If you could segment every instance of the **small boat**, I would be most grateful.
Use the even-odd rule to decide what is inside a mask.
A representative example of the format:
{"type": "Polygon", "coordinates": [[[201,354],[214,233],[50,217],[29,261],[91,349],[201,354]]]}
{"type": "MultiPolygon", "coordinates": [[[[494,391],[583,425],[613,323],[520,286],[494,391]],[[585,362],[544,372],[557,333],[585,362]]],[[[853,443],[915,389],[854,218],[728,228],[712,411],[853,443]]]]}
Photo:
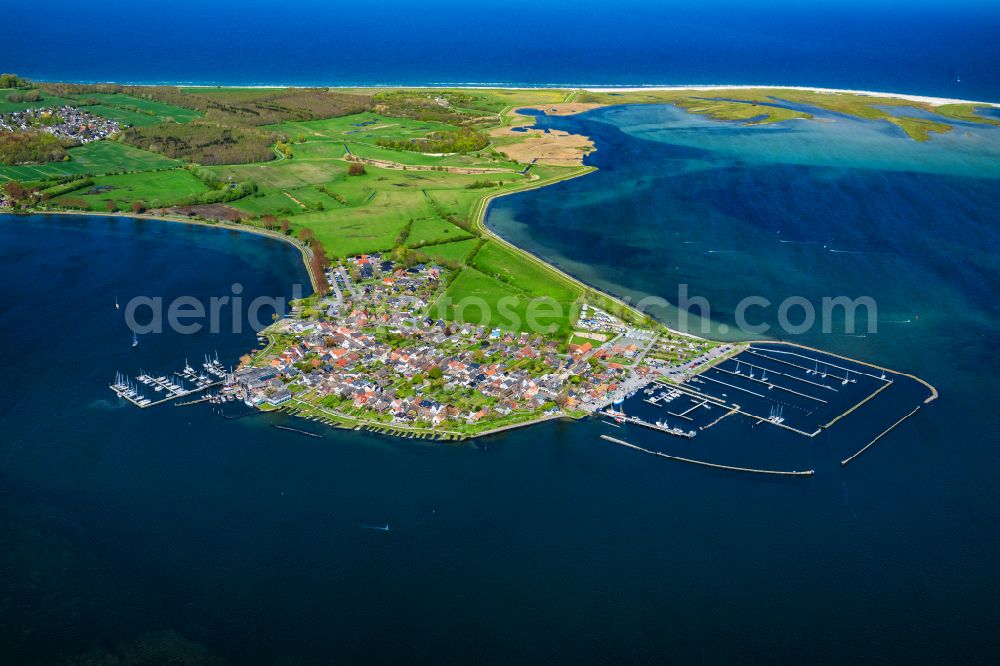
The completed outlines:
{"type": "Polygon", "coordinates": [[[116,296],[115,302],[115,306],[116,310],[120,310],[120,305],[116,296]]]}

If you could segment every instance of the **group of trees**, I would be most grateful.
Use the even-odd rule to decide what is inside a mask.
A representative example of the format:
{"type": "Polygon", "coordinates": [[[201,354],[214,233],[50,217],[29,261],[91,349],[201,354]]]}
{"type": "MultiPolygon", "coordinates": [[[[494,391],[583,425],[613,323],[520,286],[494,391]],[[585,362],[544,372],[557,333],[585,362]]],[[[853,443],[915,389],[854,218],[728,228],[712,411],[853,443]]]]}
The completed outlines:
{"type": "Polygon", "coordinates": [[[10,73],[2,73],[0,76],[0,89],[6,89],[27,87],[31,85],[31,81],[10,73]]]}
{"type": "Polygon", "coordinates": [[[42,100],[42,96],[40,92],[36,90],[29,90],[25,91],[18,91],[9,93],[5,99],[9,102],[17,103],[24,102],[37,102],[42,100]]]}
{"type": "Polygon", "coordinates": [[[56,95],[84,95],[88,93],[119,93],[199,111],[208,119],[230,126],[256,126],[291,121],[302,121],[336,117],[365,111],[371,107],[371,97],[367,95],[349,94],[318,88],[247,91],[248,90],[205,89],[187,93],[174,86],[130,86],[111,84],[43,84],[44,89],[56,95]]]}
{"type": "MultiPolygon", "coordinates": [[[[325,194],[333,199],[339,203],[343,205],[348,205],[348,200],[344,196],[339,193],[330,190],[324,185],[317,186],[317,190],[325,194]]],[[[349,171],[350,173],[350,166],[349,171]]]]}
{"type": "Polygon", "coordinates": [[[122,132],[122,141],[136,147],[165,155],[172,158],[208,165],[238,164],[273,160],[276,156],[270,146],[277,140],[275,134],[254,128],[228,127],[214,123],[202,121],[196,121],[189,123],[164,123],[142,127],[131,127],[122,132]]]}
{"type": "Polygon", "coordinates": [[[471,128],[464,127],[451,131],[438,131],[430,133],[426,137],[410,139],[395,139],[381,138],[376,141],[377,145],[394,149],[430,153],[464,153],[483,149],[488,145],[489,141],[485,135],[471,128]]]}
{"type": "Polygon", "coordinates": [[[43,200],[47,200],[87,187],[94,185],[94,181],[89,178],[77,178],[53,186],[43,190],[40,193],[43,200]]]}
{"type": "Polygon", "coordinates": [[[30,131],[26,132],[0,132],[0,164],[11,165],[30,163],[41,163],[65,160],[69,158],[64,141],[46,132],[30,131]]]}
{"type": "Polygon", "coordinates": [[[330,290],[325,275],[325,271],[330,262],[323,246],[318,240],[312,230],[308,228],[303,228],[298,231],[299,238],[311,251],[311,257],[309,263],[309,267],[315,278],[316,290],[320,295],[325,295],[330,290]]]}
{"type": "Polygon", "coordinates": [[[466,185],[466,189],[477,189],[490,188],[503,185],[504,181],[477,180],[473,182],[466,185]]]}
{"type": "Polygon", "coordinates": [[[28,187],[17,181],[12,180],[5,183],[3,189],[6,196],[15,202],[27,199],[33,195],[36,191],[34,188],[28,187]]]}
{"type": "Polygon", "coordinates": [[[291,149],[286,136],[256,128],[257,126],[290,121],[303,121],[335,117],[365,111],[371,107],[371,97],[330,91],[325,89],[295,89],[250,91],[221,89],[187,92],[172,86],[125,86],[113,84],[58,84],[41,84],[45,93],[60,96],[78,96],[86,100],[86,94],[102,93],[109,94],[120,93],[201,112],[205,117],[188,123],[167,122],[143,127],[133,127],[123,131],[122,140],[130,145],[178,159],[207,165],[238,164],[273,160],[277,157],[271,146],[276,144],[286,157],[291,157],[291,149]]]}
{"type": "Polygon", "coordinates": [[[469,120],[467,116],[456,110],[442,96],[431,93],[418,93],[398,91],[377,93],[372,100],[374,110],[381,114],[393,117],[402,117],[427,122],[439,122],[451,124],[459,124],[469,120]]]}

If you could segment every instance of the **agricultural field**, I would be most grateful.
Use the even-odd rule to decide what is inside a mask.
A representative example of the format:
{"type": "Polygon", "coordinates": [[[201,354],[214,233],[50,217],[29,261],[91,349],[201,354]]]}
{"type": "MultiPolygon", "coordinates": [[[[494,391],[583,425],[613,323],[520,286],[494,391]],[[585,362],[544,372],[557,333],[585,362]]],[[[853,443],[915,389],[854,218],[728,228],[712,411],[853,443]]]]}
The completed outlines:
{"type": "Polygon", "coordinates": [[[485,244],[473,258],[472,265],[483,273],[493,276],[507,284],[515,285],[520,289],[530,294],[541,296],[550,296],[558,301],[572,302],[582,295],[581,290],[561,279],[554,277],[553,273],[536,263],[525,260],[523,255],[495,241],[490,241],[485,244]]]}
{"type": "Polygon", "coordinates": [[[536,331],[540,328],[555,334],[565,335],[569,331],[577,310],[576,305],[561,303],[544,296],[538,298],[526,294],[514,286],[506,284],[471,267],[465,266],[439,300],[432,307],[433,316],[496,327],[507,330],[521,330],[536,331]]]}
{"type": "MultiPolygon", "coordinates": [[[[74,97],[81,102],[96,101],[101,113],[94,111],[92,106],[87,109],[104,116],[103,110],[112,109],[118,112],[130,114],[130,117],[140,117],[147,120],[142,124],[154,124],[158,122],[170,122],[187,123],[201,117],[200,113],[194,110],[119,93],[85,93],[74,97]]],[[[112,116],[105,116],[117,119],[112,116]]]]}
{"type": "Polygon", "coordinates": [[[68,149],[71,160],[37,165],[0,166],[0,182],[8,180],[25,180],[30,181],[60,176],[79,175],[99,175],[127,171],[145,171],[163,169],[179,166],[180,162],[157,154],[131,147],[114,141],[103,140],[68,149]]]}
{"type": "MultiPolygon", "coordinates": [[[[395,210],[402,208],[412,212],[402,220],[437,216],[441,213],[467,218],[473,204],[485,194],[501,188],[467,189],[469,185],[485,177],[434,171],[407,171],[367,166],[364,176],[347,176],[347,163],[341,160],[302,161],[298,157],[272,163],[218,167],[211,169],[223,179],[231,177],[236,181],[253,180],[259,188],[257,195],[234,202],[234,206],[253,214],[289,216],[316,209],[316,203],[322,202],[326,211],[341,211],[349,215],[352,208],[385,207],[387,215],[396,216],[395,210]],[[317,190],[321,185],[327,193],[317,190]],[[300,206],[293,198],[305,205],[300,206]]],[[[524,181],[524,176],[511,174],[504,187],[508,188],[524,181]]]]}
{"type": "Polygon", "coordinates": [[[385,210],[375,207],[365,207],[344,211],[332,211],[304,213],[290,218],[293,229],[297,231],[303,228],[310,228],[326,250],[328,256],[344,257],[378,251],[391,250],[395,245],[396,239],[407,223],[407,215],[411,212],[406,207],[404,202],[396,202],[385,210]]]}
{"type": "Polygon", "coordinates": [[[463,264],[479,243],[480,241],[474,237],[469,239],[457,241],[424,246],[419,251],[434,260],[463,264]]]}
{"type": "Polygon", "coordinates": [[[75,104],[74,100],[69,99],[34,90],[29,91],[17,89],[0,89],[0,114],[4,114],[31,108],[37,108],[72,105],[75,104]],[[36,101],[28,101],[14,102],[8,100],[11,95],[22,95],[28,92],[38,92],[42,98],[36,101]]]}
{"type": "Polygon", "coordinates": [[[209,189],[185,168],[169,170],[111,175],[94,178],[94,185],[65,194],[53,200],[54,203],[68,205],[80,201],[85,202],[88,209],[97,211],[107,209],[107,201],[112,200],[120,209],[128,209],[132,202],[140,201],[149,207],[167,206],[184,202],[189,197],[205,192],[209,189]]]}
{"type": "MultiPolygon", "coordinates": [[[[480,236],[473,220],[485,196],[537,185],[574,172],[569,168],[534,165],[524,174],[522,165],[495,154],[490,147],[468,153],[436,156],[376,145],[379,139],[398,141],[423,138],[433,132],[453,132],[468,119],[480,126],[500,121],[494,114],[515,106],[565,101],[566,93],[546,91],[532,101],[530,92],[496,91],[468,93],[449,91],[450,111],[432,103],[430,110],[413,102],[414,96],[390,100],[387,106],[416,117],[425,113],[448,122],[388,116],[370,111],[321,120],[288,120],[258,127],[290,142],[273,146],[277,159],[265,162],[201,167],[200,177],[181,167],[182,162],[113,141],[102,141],[71,149],[68,162],[0,168],[0,179],[31,181],[70,175],[87,175],[95,182],[47,200],[47,204],[91,210],[127,210],[137,201],[150,208],[182,204],[210,189],[202,180],[214,176],[219,182],[252,183],[252,193],[224,204],[249,216],[245,223],[259,225],[286,221],[290,234],[298,236],[308,229],[332,260],[359,254],[394,250],[411,259],[426,256],[461,268],[446,293],[451,298],[482,297],[503,320],[490,323],[503,327],[524,328],[531,303],[542,297],[541,322],[567,334],[583,290],[539,265],[535,259],[480,236]],[[347,153],[388,163],[387,167],[365,164],[365,174],[349,176],[347,153]],[[461,168],[503,169],[499,173],[460,173],[461,168]],[[497,313],[495,306],[505,296],[506,309],[497,313]]],[[[225,112],[236,119],[265,103],[261,94],[284,96],[295,102],[296,91],[190,89],[158,94],[156,103],[139,96],[142,89],[102,89],[94,91],[65,88],[69,103],[88,104],[91,111],[141,128],[167,121],[192,122],[202,116],[199,111],[177,107],[188,96],[204,110],[206,98],[230,105],[225,112]]],[[[323,94],[314,90],[297,98],[302,104],[288,114],[309,114],[308,106],[323,94]]],[[[282,101],[268,108],[267,114],[282,114],[282,101]]],[[[444,302],[443,317],[460,316],[444,302]]],[[[485,314],[469,312],[469,321],[484,321],[485,314]]],[[[210,121],[219,122],[209,105],[210,121]]]]}
{"type": "Polygon", "coordinates": [[[516,163],[485,150],[469,154],[431,155],[405,150],[398,150],[378,145],[378,139],[398,141],[422,138],[433,132],[454,131],[456,126],[438,122],[413,120],[404,118],[389,118],[370,113],[362,113],[333,119],[316,121],[288,122],[267,126],[266,129],[285,135],[295,144],[293,150],[295,158],[305,160],[343,158],[348,150],[360,157],[417,166],[446,166],[508,169],[512,171],[523,168],[516,163]]]}
{"type": "Polygon", "coordinates": [[[466,239],[470,238],[471,234],[451,223],[436,217],[428,217],[415,220],[411,226],[406,243],[407,247],[416,247],[466,239]]]}

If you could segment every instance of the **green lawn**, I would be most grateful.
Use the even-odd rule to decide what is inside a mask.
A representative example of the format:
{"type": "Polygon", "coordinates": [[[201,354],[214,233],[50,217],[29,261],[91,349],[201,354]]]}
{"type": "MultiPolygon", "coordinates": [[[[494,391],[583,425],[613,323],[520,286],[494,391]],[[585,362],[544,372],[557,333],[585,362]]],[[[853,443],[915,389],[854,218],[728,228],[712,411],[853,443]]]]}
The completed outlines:
{"type": "Polygon", "coordinates": [[[69,149],[70,160],[36,165],[8,166],[0,166],[0,181],[13,180],[37,180],[56,176],[89,174],[96,175],[125,171],[139,171],[169,168],[181,164],[177,161],[154,153],[135,148],[113,141],[104,140],[90,143],[69,149]]]}
{"type": "Polygon", "coordinates": [[[95,178],[93,186],[68,193],[52,201],[65,204],[67,200],[84,200],[91,210],[106,210],[108,200],[114,200],[119,208],[126,209],[136,200],[142,201],[148,206],[179,204],[187,197],[205,192],[208,188],[198,179],[185,169],[175,169],[160,171],[103,176],[95,178]]]}

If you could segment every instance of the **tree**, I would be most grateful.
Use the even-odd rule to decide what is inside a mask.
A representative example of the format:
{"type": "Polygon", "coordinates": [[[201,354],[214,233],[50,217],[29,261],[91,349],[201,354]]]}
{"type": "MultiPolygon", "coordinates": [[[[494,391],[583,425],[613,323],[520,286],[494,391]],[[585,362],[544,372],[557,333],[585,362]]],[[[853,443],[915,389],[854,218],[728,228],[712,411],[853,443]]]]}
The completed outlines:
{"type": "Polygon", "coordinates": [[[131,207],[132,212],[137,213],[141,213],[145,212],[146,208],[144,202],[140,200],[136,200],[132,202],[131,207]]]}
{"type": "Polygon", "coordinates": [[[364,164],[356,161],[352,161],[349,165],[348,170],[348,176],[360,176],[366,174],[366,170],[364,164]]]}
{"type": "Polygon", "coordinates": [[[17,181],[11,180],[4,185],[4,190],[8,197],[16,201],[23,199],[27,194],[28,191],[17,181]]]}
{"type": "Polygon", "coordinates": [[[432,380],[437,380],[443,378],[443,370],[438,366],[433,366],[428,372],[428,377],[432,380]]]}
{"type": "Polygon", "coordinates": [[[106,208],[108,212],[115,212],[117,209],[116,203],[113,199],[109,199],[106,204],[106,208]]]}

